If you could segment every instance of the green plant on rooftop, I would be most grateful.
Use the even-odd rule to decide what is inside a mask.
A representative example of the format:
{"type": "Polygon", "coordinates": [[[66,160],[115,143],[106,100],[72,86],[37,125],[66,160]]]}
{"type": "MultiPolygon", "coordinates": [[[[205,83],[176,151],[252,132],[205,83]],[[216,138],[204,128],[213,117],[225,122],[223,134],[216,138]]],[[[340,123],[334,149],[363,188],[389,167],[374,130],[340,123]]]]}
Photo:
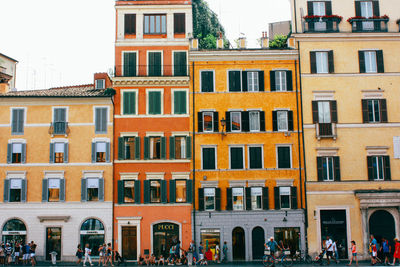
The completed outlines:
{"type": "Polygon", "coordinates": [[[272,49],[282,49],[287,48],[287,42],[288,36],[286,35],[275,35],[274,39],[270,41],[269,46],[272,49]]]}

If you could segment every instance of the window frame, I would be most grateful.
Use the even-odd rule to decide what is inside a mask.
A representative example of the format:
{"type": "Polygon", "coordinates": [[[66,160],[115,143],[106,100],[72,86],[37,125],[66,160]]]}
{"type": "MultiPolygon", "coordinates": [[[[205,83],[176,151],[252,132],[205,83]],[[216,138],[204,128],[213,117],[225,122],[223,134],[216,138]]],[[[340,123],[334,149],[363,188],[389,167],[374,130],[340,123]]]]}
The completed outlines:
{"type": "Polygon", "coordinates": [[[175,181],[175,198],[174,203],[187,203],[187,198],[188,200],[187,193],[187,179],[174,179],[175,181]],[[181,201],[178,201],[178,196],[177,192],[178,188],[178,182],[183,182],[184,184],[184,192],[183,190],[185,197],[185,199],[181,201]]]}
{"type": "Polygon", "coordinates": [[[236,187],[231,187],[232,191],[232,211],[242,211],[246,210],[246,198],[245,189],[244,187],[240,187],[234,186],[236,187]],[[236,208],[235,210],[235,207],[234,202],[235,204],[234,197],[235,197],[233,193],[234,189],[241,189],[242,191],[242,208],[240,209],[236,208]]]}
{"type": "Polygon", "coordinates": [[[151,116],[159,116],[164,115],[164,89],[161,88],[157,89],[153,88],[151,89],[146,89],[146,115],[151,116]],[[160,114],[150,114],[149,112],[150,108],[149,95],[150,92],[160,92],[160,96],[161,100],[160,101],[161,105],[160,110],[160,114]]]}
{"type": "MultiPolygon", "coordinates": [[[[291,189],[291,187],[289,186],[279,186],[279,199],[280,209],[284,210],[288,210],[292,208],[291,201],[292,203],[291,199],[292,197],[291,192],[292,194],[291,189]],[[288,197],[289,195],[288,201],[289,207],[287,208],[283,208],[282,205],[282,197],[283,195],[281,193],[281,188],[289,188],[289,193],[288,197]]],[[[286,194],[285,196],[287,196],[286,194]]]]}
{"type": "Polygon", "coordinates": [[[201,148],[201,169],[206,171],[213,170],[218,170],[218,164],[217,166],[218,161],[217,156],[218,155],[217,150],[217,145],[202,145],[201,148]],[[214,149],[214,162],[215,168],[213,169],[204,169],[204,162],[203,153],[203,149],[210,149],[210,148],[214,149]]]}
{"type": "Polygon", "coordinates": [[[274,70],[275,80],[275,92],[287,92],[288,90],[287,78],[287,74],[288,70],[274,70]],[[284,81],[284,89],[281,82],[284,81]],[[279,77],[279,79],[277,79],[277,74],[279,77]],[[283,73],[284,75],[281,74],[283,73]]]}
{"type": "Polygon", "coordinates": [[[231,92],[229,93],[235,92],[240,93],[238,92],[243,92],[243,79],[242,75],[243,71],[242,69],[228,69],[227,72],[227,82],[226,89],[227,87],[227,92],[231,92]],[[230,87],[229,85],[230,81],[229,74],[231,72],[239,72],[240,80],[239,82],[240,86],[240,90],[238,91],[230,91],[230,87]]]}
{"type": "Polygon", "coordinates": [[[174,142],[173,147],[170,147],[170,149],[174,149],[175,153],[174,154],[174,159],[180,160],[184,160],[187,159],[187,153],[186,155],[187,150],[187,147],[186,147],[188,135],[174,135],[174,142]],[[183,157],[182,154],[180,158],[177,158],[176,147],[177,142],[177,138],[184,138],[183,147],[182,149],[182,146],[180,147],[181,151],[181,155],[183,150],[183,157]]]}
{"type": "Polygon", "coordinates": [[[65,163],[65,156],[66,150],[65,152],[65,147],[66,143],[68,146],[68,142],[64,141],[56,141],[51,143],[54,144],[54,156],[53,154],[54,159],[54,163],[56,164],[60,164],[65,163]],[[56,148],[57,144],[62,144],[63,146],[62,158],[62,162],[57,162],[57,153],[61,153],[60,152],[56,152],[56,148]]]}
{"type": "Polygon", "coordinates": [[[316,68],[316,74],[329,74],[329,58],[328,51],[312,51],[315,52],[316,68]],[[322,55],[322,54],[324,55],[323,59],[327,61],[321,63],[318,59],[318,55],[322,55]],[[325,63],[323,66],[320,64],[325,63]],[[318,71],[322,69],[322,71],[318,71]],[[326,72],[325,70],[326,67],[326,72]]]}
{"type": "Polygon", "coordinates": [[[174,21],[173,26],[173,30],[174,34],[186,34],[186,17],[187,17],[185,12],[181,12],[179,13],[174,13],[173,16],[174,21]],[[176,22],[177,20],[175,16],[179,16],[178,15],[182,16],[183,14],[183,25],[180,25],[178,28],[182,27],[183,28],[183,32],[179,31],[180,30],[176,31],[177,27],[176,26],[176,22]]]}
{"type": "Polygon", "coordinates": [[[89,202],[99,202],[100,200],[100,179],[102,178],[96,177],[87,177],[86,180],[86,201],[89,202]],[[98,186],[97,187],[97,198],[89,200],[89,189],[96,189],[93,187],[88,187],[88,183],[89,179],[97,179],[98,186]]]}
{"type": "Polygon", "coordinates": [[[93,106],[93,119],[95,131],[95,134],[107,134],[108,132],[108,128],[110,120],[110,107],[108,106],[93,106]],[[105,131],[96,131],[96,110],[99,109],[103,109],[105,108],[106,110],[106,124],[105,131]]]}
{"type": "Polygon", "coordinates": [[[123,116],[137,116],[138,114],[138,103],[139,105],[138,98],[139,90],[137,89],[122,89],[121,92],[121,97],[120,110],[120,114],[123,116]],[[135,113],[133,114],[125,114],[124,111],[124,94],[127,93],[131,93],[129,92],[134,92],[135,94],[135,113]]]}
{"type": "Polygon", "coordinates": [[[250,92],[260,92],[260,82],[259,71],[261,70],[246,70],[247,86],[247,91],[250,92]],[[256,75],[257,79],[255,79],[255,76],[253,75],[252,79],[249,79],[249,74],[257,74],[256,75]],[[250,82],[250,80],[254,82],[253,83],[252,85],[250,82]],[[256,80],[257,80],[257,83],[254,83],[255,81],[256,80]],[[255,88],[256,87],[258,88],[255,88]]]}
{"type": "Polygon", "coordinates": [[[251,210],[262,210],[264,209],[263,204],[263,187],[261,186],[251,186],[250,189],[251,210]],[[261,195],[255,195],[254,197],[258,197],[260,196],[261,198],[261,207],[259,208],[254,208],[253,204],[253,189],[257,189],[255,188],[260,189],[261,189],[261,195]]]}
{"type": "Polygon", "coordinates": [[[186,76],[188,76],[189,72],[188,52],[187,50],[174,50],[170,53],[172,53],[172,73],[174,77],[181,77],[183,76],[179,75],[176,75],[175,72],[175,53],[185,53],[186,55],[186,70],[185,68],[186,75],[183,75],[184,78],[186,76]]]}
{"type": "Polygon", "coordinates": [[[176,116],[187,116],[189,113],[189,89],[181,88],[183,89],[177,88],[173,89],[171,89],[171,113],[176,116]],[[181,113],[175,113],[175,92],[185,92],[186,94],[185,101],[186,99],[186,109],[185,113],[179,114],[181,113]]]}
{"type": "Polygon", "coordinates": [[[216,91],[215,70],[209,69],[203,69],[199,71],[199,75],[200,79],[199,78],[200,88],[200,92],[203,93],[215,93],[216,91]],[[205,72],[212,72],[213,74],[213,90],[209,92],[207,91],[203,91],[202,88],[203,84],[202,83],[202,73],[205,72]]]}
{"type": "Polygon", "coordinates": [[[236,133],[241,132],[242,132],[243,127],[242,126],[242,111],[235,110],[231,110],[229,111],[230,117],[230,132],[236,133]],[[233,115],[234,113],[238,113],[239,114],[239,118],[240,128],[239,130],[233,130],[233,115]]]}
{"type": "Polygon", "coordinates": [[[164,51],[162,50],[147,50],[146,55],[146,68],[147,76],[150,77],[163,77],[164,75],[164,51]],[[149,57],[150,53],[159,53],[161,54],[160,71],[160,76],[150,76],[150,70],[149,57]]]}
{"type": "Polygon", "coordinates": [[[377,51],[375,50],[361,50],[363,51],[365,68],[365,73],[378,73],[378,68],[377,51]],[[375,55],[374,56],[372,59],[371,56],[367,57],[367,54],[371,55],[375,55]],[[372,67],[374,67],[374,69],[368,69],[367,66],[372,67]],[[369,65],[369,63],[373,63],[375,64],[369,65]],[[367,58],[371,59],[367,61],[367,58]],[[367,63],[368,61],[368,65],[367,63]]]}
{"type": "Polygon", "coordinates": [[[207,133],[211,133],[214,132],[214,111],[202,111],[203,127],[203,132],[207,133]],[[204,117],[206,113],[210,113],[212,118],[212,124],[211,122],[212,127],[211,131],[207,130],[206,130],[205,126],[204,122],[205,123],[204,117]]]}
{"type": "Polygon", "coordinates": [[[135,192],[136,188],[135,187],[135,182],[138,180],[132,179],[122,179],[119,181],[123,181],[123,203],[126,204],[126,203],[130,204],[134,204],[136,203],[135,200],[135,192]],[[126,193],[125,195],[126,189],[126,185],[125,187],[126,182],[130,182],[133,183],[133,194],[132,201],[128,201],[128,202],[124,199],[126,199],[126,193]]]}
{"type": "Polygon", "coordinates": [[[23,150],[24,148],[23,147],[24,143],[22,142],[12,142],[10,143],[12,148],[10,149],[12,149],[11,154],[11,164],[22,164],[23,150]],[[21,152],[19,153],[14,153],[14,145],[20,145],[21,147],[21,152]],[[14,161],[14,154],[20,154],[19,159],[19,161],[14,161]]]}
{"type": "Polygon", "coordinates": [[[243,145],[229,145],[229,169],[232,170],[244,170],[245,168],[245,146],[243,145]],[[242,168],[232,168],[232,153],[231,149],[234,148],[241,148],[242,150],[242,168]]]}
{"type": "Polygon", "coordinates": [[[249,114],[249,132],[261,132],[261,110],[248,110],[249,114]],[[251,113],[258,113],[258,130],[252,130],[251,127],[251,113]]]}
{"type": "Polygon", "coordinates": [[[384,155],[375,155],[370,157],[373,157],[373,162],[372,169],[373,167],[374,176],[376,175],[377,178],[374,178],[373,182],[374,181],[385,181],[386,177],[385,176],[385,162],[384,155]],[[380,176],[380,171],[382,175],[382,177],[378,177],[380,176]],[[374,167],[374,163],[376,164],[376,168],[374,167]],[[382,167],[381,171],[380,168],[380,167],[382,167]],[[378,161],[380,162],[377,162],[378,161]]]}
{"type": "Polygon", "coordinates": [[[204,211],[215,211],[216,209],[216,188],[214,187],[207,187],[203,188],[204,190],[204,211]],[[213,189],[213,197],[214,199],[213,204],[214,208],[212,209],[207,209],[206,200],[207,196],[206,195],[206,189],[213,189]]]}
{"type": "Polygon", "coordinates": [[[23,180],[26,178],[20,178],[12,177],[14,178],[9,178],[8,197],[8,202],[11,203],[21,203],[24,201],[22,200],[23,196],[22,197],[23,190],[24,185],[22,181],[23,180]],[[19,201],[11,201],[11,194],[12,190],[20,190],[19,193],[19,201]],[[21,185],[20,188],[16,189],[12,189],[11,186],[12,180],[20,180],[21,185]]]}
{"type": "Polygon", "coordinates": [[[10,110],[10,125],[11,135],[24,135],[24,131],[26,126],[27,112],[27,108],[25,107],[11,107],[10,110]],[[13,110],[23,110],[23,117],[22,132],[13,132],[12,130],[13,114],[13,110]]]}
{"type": "Polygon", "coordinates": [[[153,14],[143,14],[143,34],[146,35],[162,35],[167,34],[168,30],[168,18],[166,13],[155,13],[153,14]],[[154,17],[154,32],[151,32],[151,25],[150,18],[153,17],[154,17]],[[157,23],[156,17],[160,17],[160,32],[157,32],[157,23]],[[146,32],[146,17],[149,17],[149,23],[148,28],[149,26],[149,32],[146,32]],[[163,28],[162,17],[165,17],[165,31],[164,33],[163,28]]]}
{"type": "Polygon", "coordinates": [[[335,180],[335,166],[334,157],[332,156],[322,156],[322,166],[323,178],[323,182],[334,182],[335,180]],[[332,168],[332,177],[329,177],[330,170],[329,169],[331,166],[332,168]],[[326,169],[324,169],[324,164],[328,165],[326,169]],[[329,162],[330,161],[332,162],[329,162]]]}
{"type": "Polygon", "coordinates": [[[61,200],[61,179],[64,179],[62,178],[50,177],[45,179],[47,179],[47,202],[60,202],[61,200]],[[58,199],[56,200],[50,200],[50,192],[51,188],[49,187],[50,181],[51,180],[58,180],[58,199]]]}
{"type": "Polygon", "coordinates": [[[95,89],[105,89],[106,85],[105,87],[105,79],[96,79],[95,82],[95,89]],[[99,81],[101,81],[103,86],[101,87],[97,86],[99,85],[99,81]]]}
{"type": "Polygon", "coordinates": [[[149,201],[150,199],[149,203],[162,203],[162,188],[161,188],[162,186],[161,179],[149,179],[149,201]],[[159,185],[159,201],[153,201],[152,198],[152,182],[157,182],[159,185]]]}
{"type": "Polygon", "coordinates": [[[250,144],[252,145],[247,145],[247,151],[248,165],[248,169],[251,170],[257,170],[264,169],[264,146],[261,144],[250,144]],[[251,168],[250,165],[251,164],[250,151],[251,148],[261,148],[261,168],[251,168]]]}
{"type": "Polygon", "coordinates": [[[276,112],[277,120],[277,128],[278,132],[288,132],[289,130],[289,111],[287,110],[276,110],[277,114],[276,112]],[[280,113],[285,113],[286,115],[286,128],[284,129],[280,129],[279,116],[280,113]]]}
{"type": "Polygon", "coordinates": [[[131,50],[127,51],[122,51],[121,56],[121,60],[122,64],[121,69],[122,76],[124,76],[125,70],[124,71],[125,63],[125,54],[131,53],[135,53],[136,55],[136,71],[135,75],[136,77],[138,76],[139,66],[139,51],[137,50],[131,50]]]}
{"type": "Polygon", "coordinates": [[[292,148],[292,144],[277,144],[276,147],[276,167],[278,170],[293,169],[293,157],[292,152],[293,154],[292,148]],[[279,148],[281,147],[289,147],[290,163],[290,168],[279,168],[279,148]]]}

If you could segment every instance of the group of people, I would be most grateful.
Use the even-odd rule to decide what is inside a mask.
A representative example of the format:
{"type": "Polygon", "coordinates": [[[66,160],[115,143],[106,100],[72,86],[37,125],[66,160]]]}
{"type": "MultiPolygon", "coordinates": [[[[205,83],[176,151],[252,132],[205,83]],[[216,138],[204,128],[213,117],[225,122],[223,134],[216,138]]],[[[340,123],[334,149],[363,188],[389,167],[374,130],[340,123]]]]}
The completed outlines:
{"type": "Polygon", "coordinates": [[[36,260],[35,253],[37,245],[32,241],[29,243],[25,243],[16,241],[16,242],[12,244],[8,242],[0,244],[0,264],[5,265],[9,265],[13,264],[18,265],[22,264],[25,265],[31,264],[32,266],[36,266],[36,260]]]}
{"type": "Polygon", "coordinates": [[[371,258],[371,264],[374,265],[378,263],[383,263],[386,265],[395,265],[397,259],[400,263],[400,243],[397,237],[394,240],[394,246],[392,246],[390,242],[385,238],[383,237],[379,243],[373,234],[370,237],[369,250],[369,251],[371,258]],[[390,259],[393,252],[393,260],[392,264],[390,263],[390,259]]]}
{"type": "MultiPolygon", "coordinates": [[[[113,262],[117,263],[117,265],[119,265],[124,262],[123,258],[122,258],[117,250],[113,251],[111,244],[111,243],[100,245],[98,249],[99,255],[98,262],[98,266],[107,266],[109,262],[111,266],[114,266],[113,262]]],[[[80,244],[78,244],[76,254],[77,259],[78,257],[77,264],[80,265],[82,261],[83,258],[83,266],[86,266],[86,262],[88,262],[92,267],[93,265],[91,257],[92,251],[90,248],[89,244],[86,244],[84,249],[83,250],[80,244]]]]}

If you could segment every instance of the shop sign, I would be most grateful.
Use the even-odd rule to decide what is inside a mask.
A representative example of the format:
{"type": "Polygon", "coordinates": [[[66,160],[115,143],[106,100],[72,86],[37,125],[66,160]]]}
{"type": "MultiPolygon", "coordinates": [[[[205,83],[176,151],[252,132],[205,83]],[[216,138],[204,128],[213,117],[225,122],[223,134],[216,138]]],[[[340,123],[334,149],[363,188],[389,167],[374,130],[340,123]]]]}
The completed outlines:
{"type": "Polygon", "coordinates": [[[170,230],[174,230],[176,225],[174,224],[158,224],[157,226],[157,230],[164,231],[170,230]]]}
{"type": "Polygon", "coordinates": [[[2,231],[2,235],[26,235],[26,231],[2,231]]]}
{"type": "Polygon", "coordinates": [[[80,234],[84,235],[97,234],[104,234],[104,230],[82,230],[81,232],[80,230],[80,234]]]}

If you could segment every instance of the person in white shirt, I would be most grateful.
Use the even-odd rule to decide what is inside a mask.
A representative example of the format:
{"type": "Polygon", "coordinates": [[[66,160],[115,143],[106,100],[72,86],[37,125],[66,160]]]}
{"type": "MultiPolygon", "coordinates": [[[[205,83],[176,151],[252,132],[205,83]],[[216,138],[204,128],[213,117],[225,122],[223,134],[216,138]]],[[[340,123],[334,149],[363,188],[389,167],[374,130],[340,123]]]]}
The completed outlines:
{"type": "Polygon", "coordinates": [[[330,259],[334,258],[333,257],[334,249],[333,243],[329,236],[328,237],[327,235],[325,244],[327,252],[326,253],[327,257],[328,265],[330,264],[330,259]]]}
{"type": "Polygon", "coordinates": [[[89,261],[91,267],[92,266],[93,266],[90,255],[91,253],[91,249],[89,248],[89,244],[86,244],[85,249],[85,257],[83,262],[83,266],[87,265],[86,264],[86,261],[89,261]]]}

